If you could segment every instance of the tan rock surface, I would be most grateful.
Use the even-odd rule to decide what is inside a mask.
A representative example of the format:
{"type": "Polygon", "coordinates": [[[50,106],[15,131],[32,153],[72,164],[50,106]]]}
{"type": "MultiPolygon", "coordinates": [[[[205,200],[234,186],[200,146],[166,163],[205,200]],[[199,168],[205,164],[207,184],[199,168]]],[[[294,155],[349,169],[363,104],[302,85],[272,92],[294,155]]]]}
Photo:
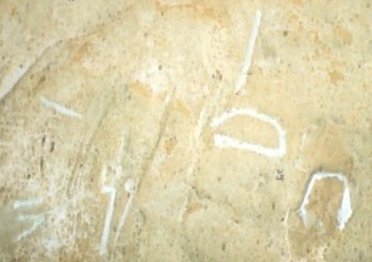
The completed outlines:
{"type": "Polygon", "coordinates": [[[372,103],[372,8],[369,1],[202,1],[185,0],[129,1],[17,1],[3,0],[0,5],[0,257],[5,261],[372,261],[372,179],[372,103]],[[257,9],[262,13],[249,74],[240,91],[235,93],[242,71],[257,9]],[[345,187],[350,191],[351,218],[344,214],[345,228],[341,231],[337,213],[345,199],[345,187]],[[307,200],[305,195],[313,175],[340,173],[346,184],[334,177],[316,181],[307,200]],[[241,148],[221,146],[225,137],[235,138],[241,148]],[[279,147],[281,138],[286,150],[264,150],[279,147]],[[301,205],[306,206],[306,220],[301,215],[301,205]],[[221,119],[230,113],[242,114],[221,119]]]}

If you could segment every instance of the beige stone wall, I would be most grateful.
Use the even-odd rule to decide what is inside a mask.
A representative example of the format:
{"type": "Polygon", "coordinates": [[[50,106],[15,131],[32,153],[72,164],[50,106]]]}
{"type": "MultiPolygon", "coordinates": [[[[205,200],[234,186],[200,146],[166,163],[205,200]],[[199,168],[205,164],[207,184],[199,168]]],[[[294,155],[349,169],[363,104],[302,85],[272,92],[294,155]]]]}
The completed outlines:
{"type": "Polygon", "coordinates": [[[0,5],[0,257],[5,261],[372,261],[372,128],[371,124],[372,108],[372,8],[369,0],[313,1],[186,0],[66,1],[20,1],[2,0],[0,5]]]}

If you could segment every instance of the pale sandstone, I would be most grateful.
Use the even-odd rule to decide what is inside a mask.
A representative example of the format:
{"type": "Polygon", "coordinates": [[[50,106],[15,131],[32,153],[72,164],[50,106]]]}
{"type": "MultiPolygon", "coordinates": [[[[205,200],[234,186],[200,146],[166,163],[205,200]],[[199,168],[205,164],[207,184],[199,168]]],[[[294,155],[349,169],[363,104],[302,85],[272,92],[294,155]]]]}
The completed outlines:
{"type": "Polygon", "coordinates": [[[17,1],[3,0],[0,4],[0,234],[0,257],[5,261],[372,261],[372,256],[372,186],[372,129],[371,125],[372,107],[372,58],[372,8],[369,1],[225,1],[169,0],[147,1],[17,1]],[[273,126],[254,117],[237,116],[216,127],[212,121],[233,108],[253,109],[277,121],[285,131],[286,151],[283,157],[270,157],[256,152],[217,147],[214,142],[215,134],[227,135],[242,141],[272,148],[278,147],[278,133],[273,126]],[[350,188],[352,214],[342,231],[337,228],[337,214],[344,189],[338,179],[324,179],[315,184],[307,206],[308,222],[306,226],[298,213],[311,176],[318,171],[343,173],[350,188]],[[235,95],[236,85],[241,73],[257,9],[262,12],[247,81],[235,95]],[[115,194],[107,239],[102,237],[106,216],[114,190],[115,194]],[[35,226],[34,230],[17,241],[18,236],[35,226]]]}

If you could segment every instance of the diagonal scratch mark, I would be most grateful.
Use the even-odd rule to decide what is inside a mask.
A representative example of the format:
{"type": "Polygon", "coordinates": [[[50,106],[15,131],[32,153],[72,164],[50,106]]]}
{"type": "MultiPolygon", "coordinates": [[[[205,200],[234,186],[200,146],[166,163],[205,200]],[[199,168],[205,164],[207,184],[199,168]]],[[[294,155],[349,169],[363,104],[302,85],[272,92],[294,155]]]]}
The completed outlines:
{"type": "MultiPolygon", "coordinates": [[[[200,153],[203,148],[200,138],[204,132],[207,126],[208,122],[220,101],[225,95],[225,90],[222,84],[213,95],[212,101],[210,103],[206,102],[203,107],[200,113],[198,118],[196,127],[194,131],[194,135],[192,141],[193,144],[190,144],[193,146],[192,153],[192,157],[190,163],[186,172],[186,184],[191,188],[193,187],[189,185],[194,183],[193,181],[196,167],[199,161],[200,157],[200,153]]],[[[179,222],[182,222],[184,216],[185,208],[186,207],[190,197],[190,191],[185,200],[180,212],[179,217],[179,222]]]]}
{"type": "MultiPolygon", "coordinates": [[[[160,121],[159,127],[159,131],[152,150],[150,154],[144,162],[141,173],[140,172],[139,178],[136,189],[136,193],[139,193],[142,183],[149,171],[154,160],[156,153],[158,150],[161,141],[168,121],[170,105],[175,95],[176,88],[173,88],[170,94],[167,95],[165,103],[165,108],[162,114],[160,121]]],[[[124,219],[122,216],[122,219],[126,220],[129,214],[129,208],[131,207],[135,196],[133,191],[128,200],[129,201],[126,206],[124,212],[124,219]]],[[[117,235],[115,238],[115,244],[112,250],[116,250],[116,243],[118,239],[117,235]]],[[[114,253],[113,251],[112,256],[110,262],[114,257],[114,253]]]]}
{"type": "Polygon", "coordinates": [[[37,64],[46,52],[54,47],[62,41],[60,40],[56,40],[46,46],[40,50],[34,59],[28,61],[21,67],[17,67],[13,72],[6,76],[5,77],[1,82],[0,93],[0,101],[10,93],[18,84],[31,69],[33,66],[37,64]]]}
{"type": "Polygon", "coordinates": [[[27,74],[32,68],[34,66],[39,62],[46,52],[50,50],[56,46],[62,43],[70,42],[76,40],[81,39],[85,37],[90,36],[95,34],[97,30],[92,30],[94,31],[83,34],[79,34],[65,39],[60,39],[54,40],[49,44],[48,44],[38,52],[34,59],[27,61],[22,67],[18,67],[15,70],[0,81],[0,101],[8,95],[20,82],[27,74]]]}
{"type": "Polygon", "coordinates": [[[146,161],[145,161],[138,184],[138,190],[140,190],[140,185],[142,184],[142,180],[144,179],[150,168],[156,153],[159,147],[161,139],[162,139],[165,128],[167,124],[169,113],[170,103],[173,99],[175,94],[175,88],[173,88],[171,92],[167,97],[166,100],[165,104],[166,103],[164,111],[163,111],[159,126],[160,126],[159,130],[154,147],[146,161]]]}
{"type": "Polygon", "coordinates": [[[107,103],[103,103],[106,105],[99,118],[95,126],[92,130],[92,132],[87,140],[87,144],[84,149],[84,146],[82,142],[80,145],[79,152],[73,167],[70,175],[67,181],[66,192],[68,196],[71,196],[73,192],[74,186],[76,184],[76,180],[78,179],[76,176],[77,171],[81,163],[82,163],[86,160],[88,153],[90,150],[93,144],[94,139],[100,126],[102,125],[103,121],[106,117],[112,105],[112,101],[113,97],[112,95],[107,103]]]}

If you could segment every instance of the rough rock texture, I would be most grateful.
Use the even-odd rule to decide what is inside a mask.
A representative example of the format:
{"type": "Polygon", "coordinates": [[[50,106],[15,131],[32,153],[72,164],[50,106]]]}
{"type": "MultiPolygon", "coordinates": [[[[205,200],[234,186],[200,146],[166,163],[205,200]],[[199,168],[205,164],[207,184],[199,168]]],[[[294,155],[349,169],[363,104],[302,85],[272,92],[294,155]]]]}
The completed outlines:
{"type": "Polygon", "coordinates": [[[372,261],[372,102],[372,8],[369,0],[351,1],[275,1],[223,0],[91,1],[20,1],[2,0],[0,5],[0,257],[5,261],[372,261]],[[247,45],[254,29],[259,9],[262,13],[251,65],[247,72],[247,45]],[[351,218],[344,214],[345,228],[341,230],[337,212],[350,195],[351,218]],[[313,175],[339,174],[345,183],[334,176],[315,181],[307,200],[305,196],[313,175]],[[227,137],[235,139],[237,147],[220,141],[227,137]],[[239,79],[244,79],[240,92],[235,92],[239,79]],[[264,149],[273,149],[273,155],[264,149]]]}

